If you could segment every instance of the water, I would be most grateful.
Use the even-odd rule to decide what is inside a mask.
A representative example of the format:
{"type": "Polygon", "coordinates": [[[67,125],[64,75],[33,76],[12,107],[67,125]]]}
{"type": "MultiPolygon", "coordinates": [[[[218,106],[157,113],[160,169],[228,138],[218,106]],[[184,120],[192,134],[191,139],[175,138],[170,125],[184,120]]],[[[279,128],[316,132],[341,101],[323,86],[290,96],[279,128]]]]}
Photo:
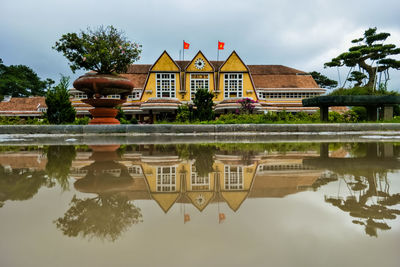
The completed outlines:
{"type": "Polygon", "coordinates": [[[222,144],[50,146],[0,146],[0,266],[250,266],[400,266],[400,219],[400,143],[294,143],[222,144]]]}

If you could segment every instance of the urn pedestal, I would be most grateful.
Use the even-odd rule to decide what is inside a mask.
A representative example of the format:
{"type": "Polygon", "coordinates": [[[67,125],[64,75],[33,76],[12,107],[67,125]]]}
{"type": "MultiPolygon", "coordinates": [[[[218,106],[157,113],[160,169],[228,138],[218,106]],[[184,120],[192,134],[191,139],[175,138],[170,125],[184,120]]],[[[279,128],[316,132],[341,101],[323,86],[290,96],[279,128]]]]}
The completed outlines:
{"type": "Polygon", "coordinates": [[[81,101],[94,107],[94,108],[89,111],[94,118],[88,124],[121,124],[115,117],[118,113],[118,111],[115,107],[124,103],[127,97],[131,92],[134,85],[129,79],[116,75],[94,74],[87,74],[74,81],[73,86],[78,90],[87,94],[88,98],[81,101]],[[116,94],[120,95],[122,99],[112,99],[104,98],[108,95],[114,95],[116,94]]]}

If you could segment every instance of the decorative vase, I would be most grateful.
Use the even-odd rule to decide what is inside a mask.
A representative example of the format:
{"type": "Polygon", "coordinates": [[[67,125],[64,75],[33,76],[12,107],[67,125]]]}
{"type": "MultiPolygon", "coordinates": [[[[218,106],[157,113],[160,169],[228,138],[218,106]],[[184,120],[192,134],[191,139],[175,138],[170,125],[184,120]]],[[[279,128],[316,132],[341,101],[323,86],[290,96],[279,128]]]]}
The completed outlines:
{"type": "Polygon", "coordinates": [[[73,86],[78,90],[87,94],[88,98],[81,101],[95,108],[89,110],[89,111],[93,117],[89,124],[121,124],[115,117],[118,113],[118,111],[115,107],[124,103],[127,97],[132,91],[134,84],[128,79],[117,75],[101,74],[87,74],[80,77],[74,81],[73,86]],[[108,95],[112,95],[117,94],[121,96],[121,99],[111,99],[103,98],[108,95]]]}

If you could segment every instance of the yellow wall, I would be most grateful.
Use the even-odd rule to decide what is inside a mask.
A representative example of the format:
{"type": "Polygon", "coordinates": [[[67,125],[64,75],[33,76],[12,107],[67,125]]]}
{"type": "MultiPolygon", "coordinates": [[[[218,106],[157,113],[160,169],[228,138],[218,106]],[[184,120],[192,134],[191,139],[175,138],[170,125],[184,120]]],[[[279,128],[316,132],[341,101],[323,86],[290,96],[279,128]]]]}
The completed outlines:
{"type": "Polygon", "coordinates": [[[219,102],[224,100],[224,74],[227,72],[235,72],[243,74],[243,97],[251,98],[257,101],[257,97],[248,70],[237,54],[233,52],[224,64],[219,74],[218,85],[219,90],[215,90],[214,86],[215,84],[214,77],[218,76],[218,72],[213,72],[213,69],[204,55],[200,52],[196,55],[187,68],[186,72],[178,72],[180,71],[174,62],[166,52],[164,52],[153,66],[149,75],[141,101],[146,101],[150,98],[156,97],[156,72],[172,72],[176,73],[175,79],[176,90],[175,97],[179,100],[185,102],[190,101],[190,78],[192,73],[203,73],[209,75],[209,88],[211,92],[219,91],[213,101],[219,102]],[[194,65],[197,58],[201,58],[206,62],[205,66],[202,70],[198,70],[194,65]],[[180,93],[181,89],[181,77],[185,76],[185,82],[184,80],[185,88],[185,93],[180,93]]]}

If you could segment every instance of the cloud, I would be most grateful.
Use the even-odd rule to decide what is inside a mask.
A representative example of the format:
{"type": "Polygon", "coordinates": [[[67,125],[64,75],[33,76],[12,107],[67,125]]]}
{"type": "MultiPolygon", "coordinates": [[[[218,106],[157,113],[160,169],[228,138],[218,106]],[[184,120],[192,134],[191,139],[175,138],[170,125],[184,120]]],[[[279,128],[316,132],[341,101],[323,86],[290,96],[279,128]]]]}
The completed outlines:
{"type": "MultiPolygon", "coordinates": [[[[124,31],[129,39],[143,44],[143,53],[140,63],[153,63],[163,50],[167,50],[174,58],[178,58],[183,39],[191,43],[191,49],[185,52],[186,60],[192,57],[201,49],[209,59],[216,59],[218,39],[226,43],[225,50],[220,51],[220,59],[225,58],[235,49],[247,64],[282,64],[308,71],[315,70],[331,72],[333,70],[323,70],[323,63],[342,52],[347,50],[350,45],[349,41],[361,35],[366,28],[376,26],[380,30],[393,33],[391,42],[399,46],[399,33],[398,14],[400,14],[400,6],[396,0],[370,1],[338,1],[306,0],[302,1],[224,0],[217,1],[213,0],[194,1],[180,0],[114,1],[96,0],[79,1],[29,0],[2,0],[0,4],[0,34],[2,38],[0,45],[1,56],[6,64],[24,64],[32,67],[42,77],[57,79],[59,73],[72,75],[64,58],[50,48],[63,33],[74,32],[91,27],[111,24],[124,31]]],[[[400,89],[400,76],[397,71],[392,77],[391,85],[400,89]]]]}

